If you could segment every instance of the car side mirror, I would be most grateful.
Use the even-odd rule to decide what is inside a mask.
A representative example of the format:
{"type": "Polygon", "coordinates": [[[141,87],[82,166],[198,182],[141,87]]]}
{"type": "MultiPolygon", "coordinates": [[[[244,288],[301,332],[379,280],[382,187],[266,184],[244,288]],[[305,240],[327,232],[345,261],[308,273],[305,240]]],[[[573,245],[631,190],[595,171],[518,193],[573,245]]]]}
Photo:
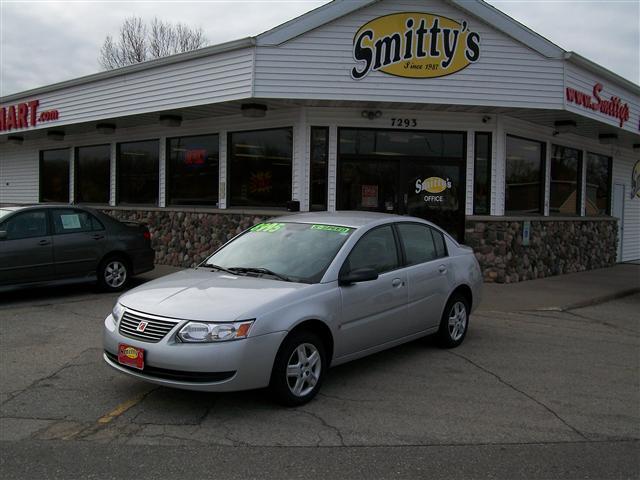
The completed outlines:
{"type": "Polygon", "coordinates": [[[0,230],[0,240],[5,240],[7,237],[7,231],[4,230],[0,230]]]}
{"type": "Polygon", "coordinates": [[[373,268],[362,268],[340,275],[339,280],[339,285],[345,286],[360,282],[371,281],[378,279],[378,272],[373,268]]]}

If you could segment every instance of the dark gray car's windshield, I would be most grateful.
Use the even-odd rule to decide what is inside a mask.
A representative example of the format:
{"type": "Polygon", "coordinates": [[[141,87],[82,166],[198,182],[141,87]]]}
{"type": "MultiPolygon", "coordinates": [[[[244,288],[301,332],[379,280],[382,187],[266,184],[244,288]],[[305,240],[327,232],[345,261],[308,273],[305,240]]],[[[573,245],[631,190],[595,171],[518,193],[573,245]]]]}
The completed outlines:
{"type": "Polygon", "coordinates": [[[207,259],[204,265],[221,267],[242,274],[268,275],[265,270],[292,281],[310,283],[318,282],[342,245],[353,231],[353,228],[320,224],[284,223],[262,223],[255,226],[207,259]]]}

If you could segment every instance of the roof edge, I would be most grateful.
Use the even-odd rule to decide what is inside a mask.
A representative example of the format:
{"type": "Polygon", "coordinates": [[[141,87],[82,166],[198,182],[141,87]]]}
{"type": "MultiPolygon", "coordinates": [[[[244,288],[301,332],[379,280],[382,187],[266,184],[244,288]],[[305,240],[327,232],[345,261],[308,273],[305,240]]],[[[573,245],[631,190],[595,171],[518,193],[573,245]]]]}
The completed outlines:
{"type": "Polygon", "coordinates": [[[548,58],[561,58],[567,52],[557,45],[510,16],[488,3],[482,0],[445,0],[445,1],[483,21],[493,28],[500,31],[544,56],[548,58]]]}
{"type": "Polygon", "coordinates": [[[573,51],[570,51],[565,53],[565,60],[584,68],[592,72],[601,75],[607,79],[629,89],[637,95],[640,95],[640,85],[619,75],[604,67],[573,51]]]}
{"type": "Polygon", "coordinates": [[[247,37],[187,52],[172,55],[142,62],[111,70],[96,73],[36,88],[8,95],[0,98],[0,104],[3,104],[24,98],[51,92],[57,90],[70,87],[87,84],[97,81],[116,77],[195,59],[244,48],[255,46],[255,37],[247,37]]]}
{"type": "Polygon", "coordinates": [[[367,6],[378,2],[381,0],[333,0],[310,11],[262,33],[256,37],[258,45],[279,45],[312,30],[367,6]]]}

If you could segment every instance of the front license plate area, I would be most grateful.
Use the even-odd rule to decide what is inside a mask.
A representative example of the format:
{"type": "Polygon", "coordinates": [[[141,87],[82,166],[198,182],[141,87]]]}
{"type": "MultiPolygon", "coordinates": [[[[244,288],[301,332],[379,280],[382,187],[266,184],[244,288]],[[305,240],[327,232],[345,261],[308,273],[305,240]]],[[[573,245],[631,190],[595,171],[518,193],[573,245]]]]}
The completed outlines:
{"type": "Polygon", "coordinates": [[[118,362],[123,365],[135,368],[143,371],[144,365],[144,359],[145,353],[144,349],[120,343],[118,347],[118,362]]]}

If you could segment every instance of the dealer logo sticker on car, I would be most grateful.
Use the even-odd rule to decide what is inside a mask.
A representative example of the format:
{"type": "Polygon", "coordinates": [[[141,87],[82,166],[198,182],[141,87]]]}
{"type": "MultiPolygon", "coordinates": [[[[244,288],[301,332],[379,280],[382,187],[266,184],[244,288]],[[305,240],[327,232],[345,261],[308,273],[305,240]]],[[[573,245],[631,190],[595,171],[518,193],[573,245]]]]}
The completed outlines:
{"type": "Polygon", "coordinates": [[[145,321],[141,321],[136,328],[137,331],[140,332],[144,332],[148,324],[149,323],[145,321]]]}

